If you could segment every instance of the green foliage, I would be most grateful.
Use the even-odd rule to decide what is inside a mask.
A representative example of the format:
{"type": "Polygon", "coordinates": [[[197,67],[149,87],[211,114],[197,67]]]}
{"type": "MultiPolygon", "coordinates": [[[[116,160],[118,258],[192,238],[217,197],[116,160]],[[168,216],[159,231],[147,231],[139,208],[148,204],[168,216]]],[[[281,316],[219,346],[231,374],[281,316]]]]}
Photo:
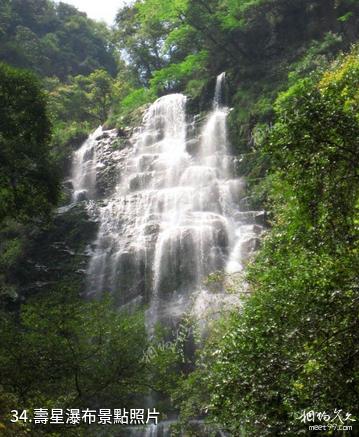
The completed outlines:
{"type": "Polygon", "coordinates": [[[53,124],[52,147],[52,154],[63,175],[65,174],[68,167],[68,162],[71,157],[71,152],[83,142],[91,131],[99,125],[105,123],[114,104],[118,96],[119,82],[115,81],[105,70],[99,69],[94,71],[87,76],[80,75],[73,77],[69,77],[66,83],[62,83],[56,78],[46,78],[43,82],[48,94],[48,112],[51,118],[53,124]]]}
{"type": "Polygon", "coordinates": [[[164,23],[159,20],[151,21],[151,23],[141,22],[138,11],[139,1],[137,1],[131,6],[126,6],[118,12],[116,19],[116,27],[115,36],[118,45],[125,53],[127,58],[130,62],[130,66],[133,76],[137,78],[139,84],[147,84],[152,72],[163,67],[165,62],[161,55],[161,45],[166,33],[164,23]]]}
{"type": "Polygon", "coordinates": [[[92,124],[101,124],[106,120],[113,101],[114,81],[106,71],[102,70],[96,70],[87,76],[80,75],[69,78],[68,83],[55,86],[51,84],[53,88],[49,94],[49,110],[54,119],[65,122],[74,122],[72,121],[83,122],[88,121],[92,124]]]}
{"type": "Polygon", "coordinates": [[[144,88],[140,88],[134,90],[127,95],[121,102],[121,106],[124,114],[128,114],[133,111],[140,107],[149,103],[155,98],[155,94],[151,90],[144,88]]]}
{"type": "Polygon", "coordinates": [[[112,109],[109,117],[107,121],[108,125],[123,129],[129,126],[136,126],[140,124],[142,120],[144,110],[148,104],[152,103],[157,97],[153,89],[147,88],[135,88],[129,84],[124,91],[122,98],[116,99],[116,102],[112,109]]]}
{"type": "Polygon", "coordinates": [[[341,58],[326,72],[298,82],[278,98],[276,105],[277,120],[261,153],[271,156],[271,171],[266,180],[269,203],[273,218],[272,226],[257,257],[249,268],[247,279],[253,291],[244,301],[243,310],[226,317],[211,335],[199,357],[197,370],[184,382],[180,389],[184,394],[180,400],[184,418],[189,418],[208,410],[210,420],[220,424],[233,435],[265,436],[298,435],[306,430],[298,418],[302,410],[326,411],[332,414],[335,408],[340,408],[358,418],[359,367],[358,306],[358,207],[359,191],[357,139],[359,135],[358,110],[358,89],[359,73],[358,52],[355,48],[350,55],[341,58]]]}
{"type": "Polygon", "coordinates": [[[7,269],[15,263],[19,257],[22,251],[22,246],[21,241],[19,238],[16,238],[6,241],[2,249],[2,252],[0,256],[0,264],[6,269],[7,269]]]}
{"type": "Polygon", "coordinates": [[[265,0],[243,0],[239,2],[235,0],[226,0],[225,4],[226,8],[225,13],[222,13],[221,17],[224,28],[229,29],[243,28],[248,22],[248,12],[252,12],[252,10],[264,5],[276,2],[265,0]]]}
{"type": "Polygon", "coordinates": [[[23,260],[26,247],[28,230],[26,226],[13,220],[8,219],[2,223],[0,234],[0,305],[8,301],[15,301],[18,296],[16,280],[20,265],[23,260]]]}
{"type": "Polygon", "coordinates": [[[76,8],[61,2],[57,4],[51,1],[43,0],[3,0],[0,5],[0,60],[20,68],[28,68],[42,76],[56,76],[64,81],[68,75],[89,74],[98,68],[104,68],[112,74],[116,72],[116,58],[113,46],[107,42],[110,38],[109,32],[105,25],[88,19],[85,14],[78,12],[76,8]]]}
{"type": "MultiPolygon", "coordinates": [[[[5,309],[0,328],[0,407],[5,414],[12,408],[67,406],[131,405],[150,388],[156,390],[158,403],[165,410],[169,395],[181,409],[181,422],[188,435],[196,435],[187,425],[191,419],[209,415],[209,421],[225,428],[232,435],[296,435],[303,431],[295,416],[302,409],[326,410],[340,407],[357,415],[358,371],[357,305],[358,149],[358,51],[341,60],[323,75],[332,56],[357,38],[358,4],[353,0],[299,2],[284,0],[139,0],[119,11],[113,35],[103,24],[95,23],[69,5],[43,0],[6,0],[0,3],[0,58],[14,65],[27,67],[41,75],[49,98],[48,112],[53,123],[51,156],[65,172],[71,151],[83,141],[87,133],[100,123],[121,127],[138,122],[144,107],[165,92],[182,91],[194,98],[198,106],[210,106],[214,77],[223,70],[227,72],[230,101],[229,129],[234,150],[241,153],[240,172],[247,174],[257,202],[267,201],[273,226],[246,278],[254,293],[246,299],[243,311],[215,323],[204,349],[198,354],[195,372],[193,348],[196,341],[191,335],[146,343],[142,317],[117,313],[110,301],[86,302],[66,286],[34,296],[14,314],[5,309]],[[112,41],[127,63],[118,64],[112,41]],[[150,347],[153,352],[150,361],[143,358],[150,347]]],[[[47,214],[57,199],[57,185],[48,146],[50,132],[43,95],[31,76],[1,67],[0,96],[1,151],[0,210],[4,224],[0,236],[0,294],[16,296],[19,278],[34,230],[16,222],[47,214]]],[[[75,217],[61,217],[67,225],[53,230],[55,240],[75,240],[75,257],[62,262],[60,274],[79,276],[69,271],[78,265],[85,244],[81,227],[88,217],[75,217]]],[[[9,436],[36,431],[5,427],[9,436]]],[[[216,274],[208,280],[213,289],[223,278],[216,274]]],[[[43,248],[53,240],[44,238],[43,248]]]]}
{"type": "Polygon", "coordinates": [[[140,314],[129,316],[117,311],[110,299],[106,297],[100,301],[85,301],[66,285],[60,288],[34,297],[21,307],[19,317],[15,318],[6,313],[1,316],[0,365],[3,389],[16,398],[16,403],[11,402],[11,409],[31,408],[39,404],[48,408],[91,407],[103,406],[134,405],[138,393],[146,393],[148,381],[142,360],[143,352],[146,346],[143,316],[140,314]]]}
{"type": "Polygon", "coordinates": [[[276,105],[278,119],[265,152],[271,153],[273,165],[295,190],[308,223],[315,229],[317,241],[338,245],[341,241],[345,244],[350,243],[354,237],[353,221],[356,211],[358,169],[355,165],[358,161],[358,151],[355,140],[359,133],[358,114],[358,98],[357,89],[359,82],[359,65],[356,51],[332,71],[326,72],[318,85],[310,79],[302,80],[280,96],[276,105]]]}
{"type": "Polygon", "coordinates": [[[297,62],[293,63],[291,66],[291,70],[288,77],[290,85],[295,84],[299,79],[304,77],[314,71],[324,70],[329,67],[332,53],[335,53],[338,47],[342,44],[343,40],[341,35],[328,32],[321,41],[313,41],[302,58],[297,62]]]}
{"type": "MultiPolygon", "coordinates": [[[[179,86],[185,87],[185,81],[198,80],[205,67],[213,69],[208,54],[213,55],[214,63],[214,68],[218,65],[219,57],[228,51],[225,33],[219,31],[219,24],[215,12],[219,2],[212,0],[208,2],[190,2],[186,0],[177,0],[173,2],[168,2],[160,0],[149,0],[142,2],[136,1],[132,7],[127,7],[120,11],[117,17],[117,27],[116,36],[120,45],[125,51],[138,75],[139,81],[147,85],[150,81],[157,92],[170,91],[179,86]]],[[[203,87],[197,85],[198,89],[203,87]]]]}
{"type": "Polygon", "coordinates": [[[309,5],[303,5],[285,0],[246,0],[241,2],[229,0],[192,1],[182,0],[174,1],[146,0],[136,2],[118,12],[115,39],[129,64],[129,69],[140,85],[151,86],[156,95],[180,90],[195,98],[195,105],[206,106],[208,87],[212,78],[222,71],[227,71],[231,87],[229,104],[235,108],[230,115],[234,146],[237,151],[247,151],[250,146],[251,132],[256,123],[267,123],[273,119],[272,106],[278,92],[285,89],[290,71],[292,83],[319,65],[325,66],[328,58],[354,38],[352,28],[357,7],[354,3],[342,2],[335,4],[333,0],[325,8],[320,0],[316,0],[309,5]],[[352,18],[338,27],[337,18],[349,12],[353,14],[352,18]],[[318,27],[318,16],[325,16],[318,27]]]}
{"type": "Polygon", "coordinates": [[[54,125],[51,144],[51,152],[57,165],[61,172],[61,174],[66,174],[73,151],[83,143],[86,139],[93,126],[89,121],[81,122],[70,122],[66,123],[58,120],[54,125]]]}
{"type": "Polygon", "coordinates": [[[205,73],[205,67],[208,55],[207,51],[202,51],[196,54],[188,55],[182,63],[175,64],[171,64],[167,67],[155,72],[150,82],[152,87],[157,93],[161,93],[167,90],[171,90],[182,87],[184,82],[189,78],[193,78],[189,83],[189,88],[194,84],[193,80],[197,75],[197,78],[203,77],[205,73]]]}
{"type": "Polygon", "coordinates": [[[352,12],[348,12],[337,19],[340,20],[338,21],[344,22],[348,21],[353,15],[353,13],[352,12]]]}
{"type": "Polygon", "coordinates": [[[4,65],[0,65],[0,147],[1,151],[0,178],[0,223],[7,218],[14,218],[19,221],[25,221],[35,217],[45,217],[49,212],[52,205],[56,204],[58,197],[58,183],[57,172],[51,159],[49,146],[50,134],[50,123],[46,113],[46,101],[38,81],[30,73],[13,69],[4,65]]]}

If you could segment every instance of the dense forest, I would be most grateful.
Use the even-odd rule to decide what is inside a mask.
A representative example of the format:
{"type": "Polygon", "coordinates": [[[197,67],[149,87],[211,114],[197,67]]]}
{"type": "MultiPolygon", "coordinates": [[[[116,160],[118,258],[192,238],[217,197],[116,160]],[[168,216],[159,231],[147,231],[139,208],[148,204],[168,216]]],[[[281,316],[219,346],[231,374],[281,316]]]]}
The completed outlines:
{"type": "MultiPolygon", "coordinates": [[[[144,399],[154,399],[150,406],[159,409],[162,420],[175,417],[169,436],[235,436],[359,435],[359,288],[358,230],[359,226],[359,1],[351,0],[138,0],[119,9],[111,28],[64,3],[47,0],[1,0],[0,11],[0,436],[106,436],[131,435],[126,428],[59,424],[35,424],[25,420],[11,422],[12,412],[41,408],[144,408],[144,399]],[[121,311],[118,298],[104,289],[101,298],[86,297],[87,246],[95,237],[98,225],[81,202],[67,209],[72,197],[68,184],[72,155],[98,125],[117,130],[113,150],[121,154],[150,104],[163,95],[185,93],[190,116],[204,117],[211,110],[216,77],[226,71],[225,100],[229,108],[227,129],[231,152],[237,159],[237,173],[247,181],[246,211],[265,210],[264,231],[260,245],[239,278],[224,278],[228,274],[214,271],[207,279],[209,289],[230,281],[226,294],[240,296],[241,305],[208,318],[204,335],[191,315],[184,317],[169,348],[167,329],[158,326],[154,336],[146,335],[145,304],[134,311],[121,311]],[[334,415],[331,429],[311,432],[299,417],[304,410],[334,415]],[[344,432],[342,425],[352,425],[352,432],[344,432]]],[[[309,424],[326,424],[318,419],[309,424]]]]}

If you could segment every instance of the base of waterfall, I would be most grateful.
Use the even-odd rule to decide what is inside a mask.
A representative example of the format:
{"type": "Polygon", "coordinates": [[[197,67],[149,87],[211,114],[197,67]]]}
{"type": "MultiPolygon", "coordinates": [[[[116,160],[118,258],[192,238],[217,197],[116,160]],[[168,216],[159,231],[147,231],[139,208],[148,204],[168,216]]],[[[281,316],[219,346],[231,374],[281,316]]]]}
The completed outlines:
{"type": "MultiPolygon", "coordinates": [[[[180,423],[175,420],[168,420],[160,422],[156,425],[152,425],[144,427],[136,427],[126,428],[125,433],[118,436],[135,437],[167,437],[171,435],[171,428],[175,428],[180,429],[180,423]]],[[[212,435],[215,437],[230,437],[230,435],[226,433],[218,427],[213,425],[209,425],[203,420],[191,420],[187,425],[192,432],[196,432],[195,436],[202,437],[208,437],[208,435],[212,435]]],[[[184,435],[180,430],[180,434],[176,433],[176,435],[184,435]]]]}

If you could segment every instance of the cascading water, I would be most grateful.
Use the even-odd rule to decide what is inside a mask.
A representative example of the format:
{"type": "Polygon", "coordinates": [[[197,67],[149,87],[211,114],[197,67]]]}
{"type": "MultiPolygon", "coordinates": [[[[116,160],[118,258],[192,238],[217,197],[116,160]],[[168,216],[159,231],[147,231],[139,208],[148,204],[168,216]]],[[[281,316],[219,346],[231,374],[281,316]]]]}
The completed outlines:
{"type": "Polygon", "coordinates": [[[73,153],[72,167],[71,172],[71,178],[73,189],[73,201],[75,201],[93,198],[95,194],[96,182],[96,146],[97,144],[96,139],[102,132],[102,128],[100,125],[88,138],[82,145],[80,148],[73,153]]]}
{"type": "MultiPolygon", "coordinates": [[[[220,309],[226,301],[238,303],[237,298],[221,289],[214,292],[207,289],[204,279],[211,273],[219,271],[233,274],[241,271],[248,256],[256,247],[262,227],[255,223],[260,213],[239,208],[245,197],[245,183],[235,172],[236,158],[228,152],[226,121],[229,110],[223,103],[224,72],[217,77],[212,109],[200,128],[186,116],[186,97],[181,94],[172,94],[160,98],[151,105],[144,115],[143,126],[132,135],[131,144],[118,151],[111,145],[115,143],[115,131],[96,130],[75,154],[72,171],[73,201],[88,200],[89,209],[99,222],[99,228],[87,272],[89,295],[96,295],[105,291],[111,291],[118,306],[148,304],[147,326],[150,336],[156,323],[160,322],[168,327],[176,327],[185,313],[190,313],[200,319],[211,308],[220,309]],[[116,169],[117,184],[111,195],[103,195],[96,199],[103,176],[110,167],[116,169]]],[[[131,431],[130,436],[166,436],[171,422],[165,422],[159,425],[131,431]]]]}
{"type": "Polygon", "coordinates": [[[215,87],[215,91],[213,101],[213,111],[217,110],[222,106],[224,106],[222,102],[223,102],[223,90],[225,81],[226,73],[222,72],[217,78],[215,87]]]}
{"type": "MultiPolygon", "coordinates": [[[[186,119],[186,97],[181,94],[173,94],[162,97],[152,104],[145,114],[143,126],[132,138],[134,147],[128,151],[121,177],[113,193],[99,209],[99,231],[94,251],[88,270],[89,294],[112,290],[119,305],[144,302],[150,303],[147,318],[150,333],[157,320],[167,325],[176,324],[185,312],[193,310],[200,313],[214,301],[214,296],[208,293],[202,281],[212,272],[219,271],[236,272],[241,270],[248,251],[248,241],[256,237],[253,225],[243,226],[238,211],[238,205],[244,191],[244,181],[234,177],[234,157],[229,154],[227,147],[226,120],[229,109],[222,104],[223,87],[225,76],[223,72],[217,79],[212,111],[208,116],[199,134],[191,137],[187,134],[190,126],[186,119]]],[[[85,180],[90,185],[95,180],[88,164],[84,177],[80,171],[75,193],[85,189],[85,180]]],[[[89,143],[82,148],[93,150],[90,136],[89,143]]],[[[79,155],[86,154],[80,148],[79,155]]]]}

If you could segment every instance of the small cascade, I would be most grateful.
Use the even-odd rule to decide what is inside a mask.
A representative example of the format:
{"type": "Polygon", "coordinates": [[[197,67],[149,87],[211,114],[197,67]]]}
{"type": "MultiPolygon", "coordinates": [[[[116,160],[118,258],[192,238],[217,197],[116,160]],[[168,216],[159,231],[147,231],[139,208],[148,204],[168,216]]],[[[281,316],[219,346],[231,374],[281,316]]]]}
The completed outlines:
{"type": "Polygon", "coordinates": [[[96,146],[97,144],[96,139],[102,132],[102,128],[100,125],[87,139],[78,150],[73,153],[72,167],[71,172],[71,180],[73,188],[73,193],[72,200],[75,202],[79,200],[91,199],[95,196],[96,186],[96,166],[97,162],[96,155],[96,146]]]}
{"type": "Polygon", "coordinates": [[[215,110],[219,108],[224,106],[223,101],[223,91],[225,82],[226,74],[227,73],[223,72],[221,74],[217,76],[215,88],[215,90],[213,102],[213,110],[215,110]]]}

